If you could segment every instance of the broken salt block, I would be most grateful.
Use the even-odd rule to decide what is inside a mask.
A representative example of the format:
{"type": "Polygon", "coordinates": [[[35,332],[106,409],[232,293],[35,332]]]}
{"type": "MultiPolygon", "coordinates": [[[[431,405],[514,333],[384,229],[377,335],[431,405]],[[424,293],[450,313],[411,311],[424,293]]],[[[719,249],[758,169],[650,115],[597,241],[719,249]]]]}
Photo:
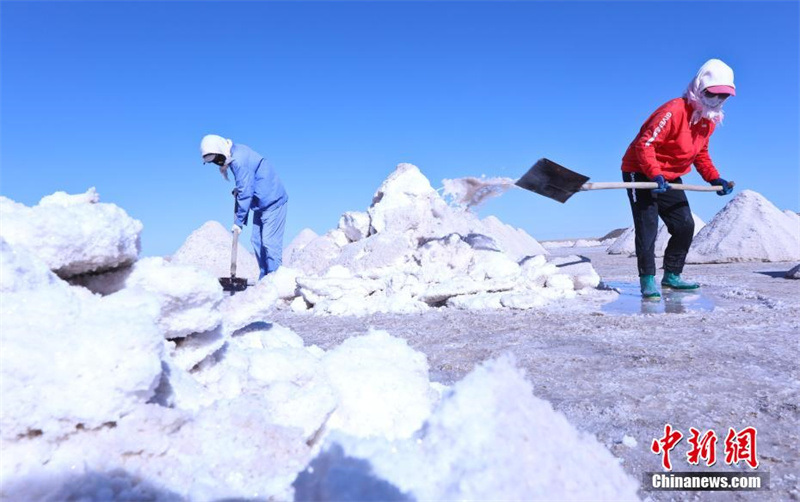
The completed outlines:
{"type": "Polygon", "coordinates": [[[28,207],[5,197],[0,197],[0,236],[13,246],[22,246],[30,250],[60,277],[67,278],[86,273],[107,271],[132,264],[138,258],[140,247],[140,236],[143,226],[141,222],[132,218],[121,208],[113,204],[99,203],[96,191],[92,188],[84,194],[72,195],[60,192],[44,197],[37,206],[28,207]]]}
{"type": "Polygon", "coordinates": [[[339,229],[343,231],[347,238],[352,242],[358,241],[368,236],[370,227],[370,217],[368,213],[364,212],[345,212],[341,217],[339,221],[339,229]]]}
{"type": "Polygon", "coordinates": [[[552,258],[549,262],[558,268],[558,273],[568,275],[571,279],[575,290],[590,288],[596,288],[600,282],[600,277],[591,264],[591,260],[582,256],[574,255],[552,258]]]}

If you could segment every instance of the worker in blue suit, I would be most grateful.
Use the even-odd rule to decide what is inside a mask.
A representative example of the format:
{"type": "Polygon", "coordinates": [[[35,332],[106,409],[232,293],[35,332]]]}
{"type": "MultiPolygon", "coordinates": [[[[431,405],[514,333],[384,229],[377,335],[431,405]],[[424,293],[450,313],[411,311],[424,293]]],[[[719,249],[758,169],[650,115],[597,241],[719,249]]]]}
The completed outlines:
{"type": "Polygon", "coordinates": [[[247,146],[235,143],[218,135],[207,135],[202,138],[200,148],[204,163],[213,163],[219,166],[220,173],[227,179],[229,170],[233,173],[236,186],[236,207],[232,231],[238,235],[248,220],[249,211],[253,209],[253,222],[252,243],[259,266],[261,278],[279,268],[282,262],[283,238],[287,208],[288,196],[282,183],[274,169],[262,156],[247,146]]]}

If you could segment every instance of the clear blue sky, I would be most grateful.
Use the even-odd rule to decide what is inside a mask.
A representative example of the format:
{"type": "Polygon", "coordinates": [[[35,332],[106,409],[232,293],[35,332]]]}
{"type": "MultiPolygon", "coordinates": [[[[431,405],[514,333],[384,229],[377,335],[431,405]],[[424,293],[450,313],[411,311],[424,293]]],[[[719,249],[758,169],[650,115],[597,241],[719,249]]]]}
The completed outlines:
{"type": "MultiPolygon", "coordinates": [[[[172,254],[192,231],[209,219],[232,222],[231,188],[211,165],[202,165],[198,148],[203,134],[216,133],[252,147],[273,162],[291,197],[285,243],[305,226],[322,233],[335,226],[342,211],[365,210],[381,181],[402,161],[417,164],[437,188],[443,179],[474,175],[519,177],[537,159],[545,156],[600,181],[619,181],[620,158],[643,122],[656,107],[681,94],[701,64],[710,58],[720,58],[734,68],[738,94],[726,104],[727,119],[711,140],[711,155],[724,177],[766,196],[782,209],[800,210],[800,62],[799,2],[173,2],[1,2],[0,7],[0,194],[29,205],[57,190],[80,192],[96,185],[102,201],[116,203],[144,223],[143,255],[172,254]]],[[[519,189],[487,204],[480,212],[523,228],[538,239],[597,236],[632,223],[624,191],[580,193],[564,205],[519,189]]],[[[730,198],[698,193],[689,195],[694,211],[707,222],[730,198]]],[[[695,171],[686,182],[703,182],[695,171]]]]}

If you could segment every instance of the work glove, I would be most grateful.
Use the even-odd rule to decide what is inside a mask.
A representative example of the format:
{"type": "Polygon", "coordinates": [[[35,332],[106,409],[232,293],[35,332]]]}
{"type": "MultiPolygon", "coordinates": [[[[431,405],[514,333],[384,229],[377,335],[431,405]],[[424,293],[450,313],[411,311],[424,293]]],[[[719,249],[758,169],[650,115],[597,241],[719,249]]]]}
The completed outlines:
{"type": "Polygon", "coordinates": [[[722,196],[730,194],[733,190],[732,184],[725,180],[726,179],[718,178],[710,182],[711,185],[722,186],[724,190],[717,191],[717,195],[722,196]]]}
{"type": "Polygon", "coordinates": [[[232,225],[231,231],[237,234],[239,234],[242,232],[242,228],[235,224],[232,225]]]}
{"type": "Polygon", "coordinates": [[[670,189],[670,186],[663,175],[658,175],[653,178],[653,181],[657,183],[659,187],[652,189],[652,193],[656,194],[660,194],[665,192],[670,189]]]}

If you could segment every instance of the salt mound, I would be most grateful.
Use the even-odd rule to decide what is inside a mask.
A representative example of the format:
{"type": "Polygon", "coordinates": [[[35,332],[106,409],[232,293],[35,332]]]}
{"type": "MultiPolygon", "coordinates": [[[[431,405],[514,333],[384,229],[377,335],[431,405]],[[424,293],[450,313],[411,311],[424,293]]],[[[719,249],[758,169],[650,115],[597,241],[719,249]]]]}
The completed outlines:
{"type": "Polygon", "coordinates": [[[295,260],[295,254],[299,252],[310,242],[318,237],[319,237],[314,231],[309,228],[305,228],[297,234],[293,240],[283,249],[283,263],[290,263],[295,260]]]}
{"type": "Polygon", "coordinates": [[[71,287],[51,273],[43,262],[26,251],[16,249],[0,238],[0,264],[3,298],[0,310],[0,391],[4,403],[0,410],[0,428],[4,440],[12,440],[30,435],[57,439],[80,428],[94,428],[119,419],[153,396],[162,372],[163,337],[156,325],[158,306],[145,292],[129,291],[109,297],[97,297],[84,290],[71,287]]]}
{"type": "Polygon", "coordinates": [[[128,216],[126,212],[114,204],[98,203],[99,197],[95,189],[91,188],[84,194],[72,195],[60,192],[42,198],[37,206],[28,207],[0,196],[0,236],[13,246],[23,246],[33,252],[55,273],[65,278],[88,272],[105,271],[131,264],[137,259],[140,248],[140,234],[143,227],[141,222],[128,216]]]}
{"type": "Polygon", "coordinates": [[[697,236],[687,257],[687,263],[718,263],[752,261],[800,261],[800,226],[795,219],[781,211],[759,193],[749,190],[743,190],[728,203],[697,236]]]}
{"type": "MultiPolygon", "coordinates": [[[[232,234],[217,221],[208,221],[190,235],[173,255],[170,260],[173,263],[181,265],[190,265],[205,270],[215,277],[226,277],[230,276],[232,234]]],[[[246,247],[239,243],[237,251],[237,277],[243,277],[252,283],[257,282],[260,274],[258,264],[254,255],[248,252],[246,247]]]]}
{"type": "Polygon", "coordinates": [[[486,235],[490,236],[496,240],[499,245],[501,250],[514,260],[519,261],[529,256],[544,255],[548,254],[547,250],[537,241],[523,230],[504,223],[494,216],[489,216],[482,220],[486,235]]]}
{"type": "MultiPolygon", "coordinates": [[[[450,390],[414,439],[361,441],[339,434],[332,435],[328,444],[341,446],[348,457],[367,460],[375,477],[394,486],[397,491],[418,500],[635,500],[638,483],[624,472],[619,463],[594,437],[576,430],[561,413],[554,411],[549,403],[534,396],[531,384],[508,357],[482,364],[450,390]]],[[[324,486],[334,491],[328,495],[330,499],[343,498],[345,489],[352,493],[365,487],[344,485],[335,477],[338,469],[335,463],[330,469],[302,473],[295,483],[297,493],[306,493],[309,488],[324,486]]],[[[375,487],[375,480],[355,476],[347,478],[369,483],[375,487]]]]}
{"type": "MultiPolygon", "coordinates": [[[[618,254],[635,255],[636,251],[635,246],[635,228],[632,226],[627,229],[611,244],[607,250],[608,254],[618,254]]],[[[668,228],[661,222],[656,238],[655,251],[656,256],[663,256],[667,246],[670,236],[668,228]]],[[[705,224],[696,214],[692,213],[694,224],[694,236],[697,236],[705,224]]]]}
{"type": "MultiPolygon", "coordinates": [[[[295,296],[302,278],[286,266],[246,291],[219,302],[219,286],[213,276],[157,258],[144,259],[125,271],[91,276],[89,285],[108,294],[101,296],[61,280],[33,254],[0,238],[0,395],[0,443],[4,456],[0,466],[2,497],[11,500],[90,500],[155,498],[168,500],[293,499],[293,482],[329,434],[343,434],[355,448],[379,443],[386,460],[394,443],[402,449],[393,466],[374,460],[400,487],[419,496],[519,494],[533,487],[548,495],[572,492],[573,466],[592,464],[594,474],[581,476],[581,485],[601,494],[627,495],[616,472],[604,468],[610,455],[588,439],[576,447],[580,435],[545,403],[537,401],[518,371],[500,364],[472,373],[437,410],[440,394],[429,378],[427,358],[404,341],[381,331],[349,339],[327,353],[315,346],[305,347],[301,338],[288,329],[257,320],[258,310],[295,296]],[[178,317],[188,331],[221,327],[165,341],[165,334],[180,332],[172,322],[178,317]],[[527,468],[545,472],[546,476],[520,476],[527,468]],[[529,437],[532,424],[545,438],[529,437]],[[413,481],[404,476],[421,471],[413,481]],[[561,444],[559,457],[551,454],[561,444]],[[594,484],[594,475],[605,484],[594,484]]],[[[540,298],[577,294],[566,270],[582,263],[549,264],[541,254],[518,264],[479,239],[452,234],[415,248],[412,265],[421,277],[452,276],[480,294],[464,302],[506,292],[520,276],[533,287],[527,294],[540,298]],[[438,257],[445,256],[452,268],[444,270],[438,257]]],[[[343,298],[362,305],[375,295],[388,306],[403,299],[425,305],[419,298],[431,285],[413,274],[357,276],[339,264],[309,287],[335,310],[343,298]]],[[[435,286],[449,288],[447,280],[435,286]]]]}
{"type": "Polygon", "coordinates": [[[607,254],[624,254],[626,255],[635,254],[635,230],[634,226],[630,226],[611,244],[607,250],[607,254]]]}
{"type": "Polygon", "coordinates": [[[464,309],[495,308],[529,309],[542,306],[550,302],[586,294],[597,285],[596,274],[589,263],[580,268],[559,269],[555,266],[546,266],[545,249],[523,230],[506,225],[493,216],[482,220],[470,211],[448,205],[416,166],[401,163],[374,194],[372,205],[364,212],[345,212],[336,228],[297,247],[287,259],[286,265],[298,271],[297,282],[299,298],[284,298],[279,307],[291,306],[293,310],[335,315],[366,315],[378,312],[414,313],[445,306],[464,309]],[[543,259],[528,260],[535,256],[543,259]]]}
{"type": "Polygon", "coordinates": [[[340,403],[328,421],[328,427],[359,437],[379,436],[391,440],[410,437],[422,424],[429,415],[438,397],[429,382],[427,358],[423,354],[410,348],[405,340],[392,337],[386,332],[374,331],[367,335],[349,338],[325,356],[324,363],[329,383],[336,389],[340,403]]]}

